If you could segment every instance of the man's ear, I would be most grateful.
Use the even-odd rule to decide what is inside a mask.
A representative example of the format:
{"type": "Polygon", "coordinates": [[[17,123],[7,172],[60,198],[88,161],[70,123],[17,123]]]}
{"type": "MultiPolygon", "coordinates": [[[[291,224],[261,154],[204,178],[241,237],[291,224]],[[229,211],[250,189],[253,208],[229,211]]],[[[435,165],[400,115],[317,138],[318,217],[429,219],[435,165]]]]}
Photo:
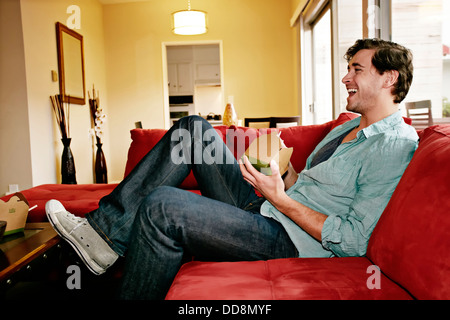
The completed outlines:
{"type": "Polygon", "coordinates": [[[385,71],[384,87],[387,88],[394,86],[397,82],[399,76],[399,72],[396,70],[385,71]]]}

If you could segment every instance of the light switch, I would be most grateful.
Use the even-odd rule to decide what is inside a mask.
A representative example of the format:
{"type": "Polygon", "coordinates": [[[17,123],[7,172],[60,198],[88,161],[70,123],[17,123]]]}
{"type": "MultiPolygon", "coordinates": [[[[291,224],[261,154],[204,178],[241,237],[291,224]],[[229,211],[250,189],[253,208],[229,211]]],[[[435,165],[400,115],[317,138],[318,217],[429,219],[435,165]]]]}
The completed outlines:
{"type": "Polygon", "coordinates": [[[57,71],[53,70],[51,72],[52,81],[55,82],[59,81],[58,80],[58,76],[57,71]]]}

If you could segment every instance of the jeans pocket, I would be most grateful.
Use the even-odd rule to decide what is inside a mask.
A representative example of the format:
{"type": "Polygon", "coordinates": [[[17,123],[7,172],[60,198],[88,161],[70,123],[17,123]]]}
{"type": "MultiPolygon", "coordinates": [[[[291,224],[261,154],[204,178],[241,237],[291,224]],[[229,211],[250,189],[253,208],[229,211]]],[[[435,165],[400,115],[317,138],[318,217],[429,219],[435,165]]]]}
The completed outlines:
{"type": "Polygon", "coordinates": [[[257,213],[260,213],[260,209],[262,205],[266,200],[264,197],[259,197],[250,202],[242,209],[249,212],[257,213]]]}

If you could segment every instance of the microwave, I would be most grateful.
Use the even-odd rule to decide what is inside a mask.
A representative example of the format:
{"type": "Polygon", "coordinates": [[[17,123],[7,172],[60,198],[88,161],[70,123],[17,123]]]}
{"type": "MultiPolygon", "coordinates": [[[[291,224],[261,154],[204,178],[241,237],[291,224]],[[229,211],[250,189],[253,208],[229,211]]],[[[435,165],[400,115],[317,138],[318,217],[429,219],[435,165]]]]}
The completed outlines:
{"type": "Polygon", "coordinates": [[[193,115],[195,115],[195,107],[193,103],[188,103],[190,104],[169,105],[170,119],[170,124],[172,125],[176,123],[176,121],[177,121],[183,117],[193,115]]]}

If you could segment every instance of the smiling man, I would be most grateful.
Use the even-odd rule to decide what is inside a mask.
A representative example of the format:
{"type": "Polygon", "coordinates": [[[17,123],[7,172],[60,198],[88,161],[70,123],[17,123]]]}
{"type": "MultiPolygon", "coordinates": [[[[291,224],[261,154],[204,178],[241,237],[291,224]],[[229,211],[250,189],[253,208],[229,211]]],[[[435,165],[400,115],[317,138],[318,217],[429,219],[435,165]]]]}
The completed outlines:
{"type": "Polygon", "coordinates": [[[307,161],[306,169],[298,175],[290,168],[288,175],[283,182],[277,173],[270,177],[262,175],[252,168],[247,159],[241,166],[244,178],[268,200],[262,205],[261,214],[273,218],[282,224],[299,251],[299,255],[307,257],[352,256],[361,256],[365,255],[370,236],[376,224],[417,147],[418,137],[414,129],[404,122],[399,109],[399,105],[407,95],[413,78],[412,54],[409,50],[395,43],[374,39],[358,40],[347,52],[348,73],[342,80],[348,91],[347,110],[361,114],[360,118],[355,119],[333,130],[316,148],[307,161]]]}
{"type": "Polygon", "coordinates": [[[346,54],[349,65],[348,74],[342,79],[349,92],[347,109],[362,116],[334,129],[317,147],[308,159],[306,168],[299,174],[289,169],[286,177],[282,178],[275,163],[271,163],[272,176],[265,176],[252,167],[248,160],[230,163],[223,161],[195,163],[175,163],[169,160],[173,150],[178,147],[179,139],[172,139],[179,128],[188,132],[193,139],[183,139],[182,149],[192,150],[198,146],[203,151],[211,147],[226,159],[231,153],[217,134],[207,141],[202,140],[203,133],[211,129],[210,124],[198,116],[187,117],[180,120],[141,161],[111,194],[101,199],[98,209],[81,218],[73,216],[56,200],[49,201],[46,206],[47,216],[58,233],[71,244],[89,269],[100,275],[122,255],[126,260],[120,296],[127,299],[163,299],[186,256],[194,256],[200,260],[233,261],[304,257],[364,256],[372,232],[417,147],[418,138],[415,130],[404,122],[399,111],[399,104],[407,94],[412,81],[412,57],[408,50],[394,43],[378,40],[359,40],[346,54]],[[176,188],[187,176],[192,169],[203,196],[176,188]],[[195,128],[200,128],[200,134],[194,135],[195,128]],[[260,198],[255,190],[259,191],[264,197],[260,198]]]}

